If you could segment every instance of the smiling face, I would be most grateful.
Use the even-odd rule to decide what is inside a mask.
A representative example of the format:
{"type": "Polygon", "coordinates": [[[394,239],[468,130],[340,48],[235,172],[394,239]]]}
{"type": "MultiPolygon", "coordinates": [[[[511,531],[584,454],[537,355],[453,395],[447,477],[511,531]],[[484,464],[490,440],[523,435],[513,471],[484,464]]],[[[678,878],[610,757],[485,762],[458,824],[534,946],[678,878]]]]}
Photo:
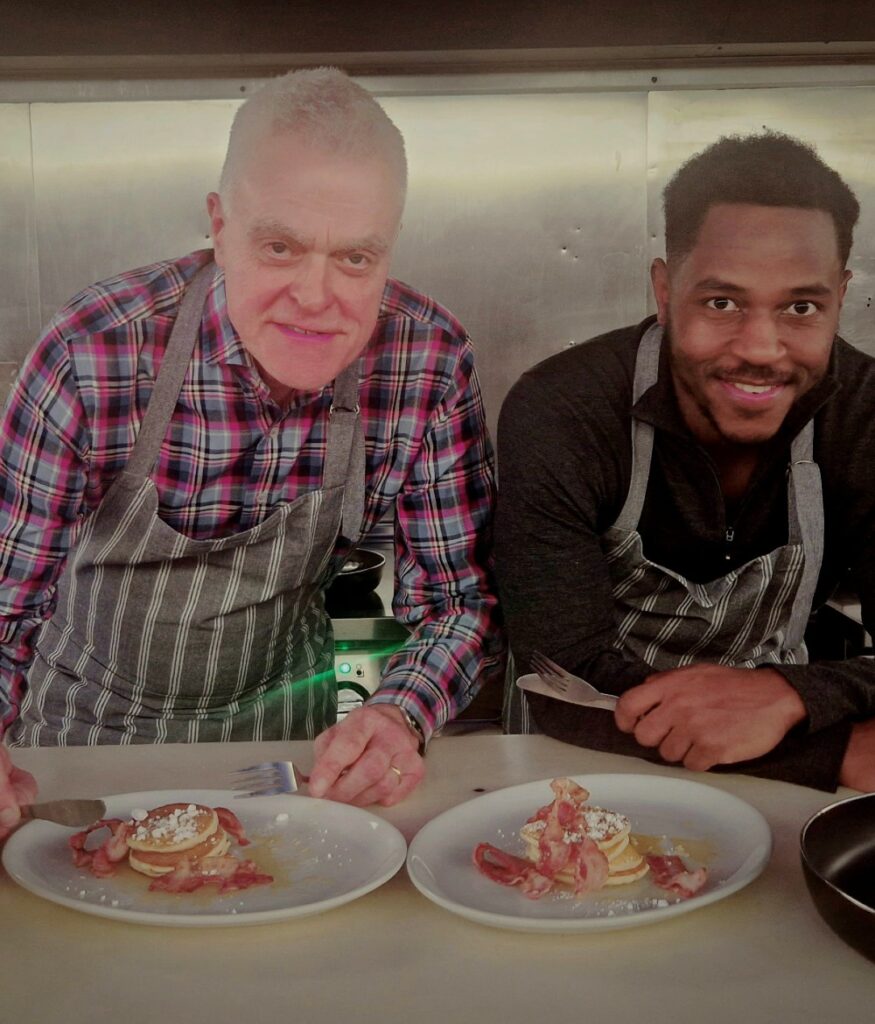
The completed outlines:
{"type": "Polygon", "coordinates": [[[746,205],[716,205],[710,208],[692,250],[669,268],[659,259],[653,264],[652,279],[660,322],[668,331],[673,382],[682,414],[693,434],[706,446],[762,443],[775,435],[793,404],[822,378],[826,371],[849,275],[842,265],[832,216],[822,210],[746,205]]]}
{"type": "Polygon", "coordinates": [[[360,354],[373,333],[387,276],[392,245],[398,232],[402,189],[390,164],[379,156],[358,156],[335,152],[293,134],[270,134],[254,142],[225,199],[214,193],[207,197],[217,264],[224,270],[229,318],[276,400],[283,401],[292,390],[319,390],[360,354]]]}

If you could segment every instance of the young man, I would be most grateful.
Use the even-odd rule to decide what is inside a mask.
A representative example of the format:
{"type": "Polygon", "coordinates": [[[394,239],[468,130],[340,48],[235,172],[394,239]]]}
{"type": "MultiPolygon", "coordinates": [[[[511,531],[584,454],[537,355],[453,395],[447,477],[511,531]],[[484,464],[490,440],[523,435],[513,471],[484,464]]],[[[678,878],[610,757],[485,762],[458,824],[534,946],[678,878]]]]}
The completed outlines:
{"type": "Polygon", "coordinates": [[[859,594],[868,631],[875,628],[875,361],[835,336],[849,275],[846,265],[859,206],[851,190],[809,147],[784,135],[723,138],[682,166],[665,190],[667,260],[656,259],[651,274],[659,315],[553,356],[524,375],[504,403],[499,426],[500,501],[496,528],[499,586],[518,672],[526,672],[532,651],[539,650],[604,690],[622,695],[614,715],[532,695],[527,707],[539,729],[577,744],[659,758],[701,771],[720,765],[834,789],[836,783],[875,789],[875,666],[866,658],[809,664],[803,636],[809,615],[841,582],[859,594]]]}
{"type": "MultiPolygon", "coordinates": [[[[23,366],[3,420],[0,495],[0,693],[9,746],[318,737],[310,793],[358,803],[394,803],[409,793],[424,774],[421,751],[430,735],[468,702],[500,652],[487,539],[494,495],[492,458],[470,343],[460,324],[435,302],[387,276],[406,191],[406,164],[401,134],[370,95],[334,69],[317,69],[277,78],[241,107],[234,122],[219,193],[207,197],[215,249],[134,271],[87,289],[58,314],[23,366]],[[412,630],[410,641],[388,663],[377,695],[336,726],[332,636],[322,596],[354,545],[390,508],[396,515],[397,614],[412,630]]],[[[9,765],[0,774],[0,807],[17,816],[9,765]]]]}

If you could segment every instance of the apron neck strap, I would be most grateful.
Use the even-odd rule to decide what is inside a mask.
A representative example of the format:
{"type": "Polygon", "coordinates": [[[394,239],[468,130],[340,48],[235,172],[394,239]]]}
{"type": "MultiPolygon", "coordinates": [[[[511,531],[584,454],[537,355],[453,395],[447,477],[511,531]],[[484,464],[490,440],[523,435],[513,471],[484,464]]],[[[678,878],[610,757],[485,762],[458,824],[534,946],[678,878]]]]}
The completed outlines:
{"type": "Polygon", "coordinates": [[[126,477],[142,479],[149,476],[157,459],[182,387],[199,333],[205,299],[214,278],[215,265],[211,259],[196,275],[186,289],[160,367],[146,413],[141,424],[134,447],[123,472],[126,477]]]}
{"type": "Polygon", "coordinates": [[[358,400],[359,360],[355,360],[340,373],[335,381],[334,396],[329,412],[323,488],[343,487],[344,493],[342,520],[342,533],[347,540],[354,542],[359,538],[364,511],[365,487],[365,447],[358,400]]]}

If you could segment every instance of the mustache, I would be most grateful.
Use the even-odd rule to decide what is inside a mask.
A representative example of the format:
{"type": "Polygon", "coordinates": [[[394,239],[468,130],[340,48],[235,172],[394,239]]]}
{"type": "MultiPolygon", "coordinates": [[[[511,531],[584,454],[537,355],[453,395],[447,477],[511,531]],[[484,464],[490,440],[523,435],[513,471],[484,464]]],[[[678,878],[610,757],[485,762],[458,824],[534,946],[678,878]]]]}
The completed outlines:
{"type": "Polygon", "coordinates": [[[711,375],[717,379],[729,381],[741,380],[746,383],[754,385],[771,386],[790,384],[796,380],[797,375],[793,373],[780,372],[769,367],[741,362],[730,367],[721,367],[714,370],[711,375]]]}

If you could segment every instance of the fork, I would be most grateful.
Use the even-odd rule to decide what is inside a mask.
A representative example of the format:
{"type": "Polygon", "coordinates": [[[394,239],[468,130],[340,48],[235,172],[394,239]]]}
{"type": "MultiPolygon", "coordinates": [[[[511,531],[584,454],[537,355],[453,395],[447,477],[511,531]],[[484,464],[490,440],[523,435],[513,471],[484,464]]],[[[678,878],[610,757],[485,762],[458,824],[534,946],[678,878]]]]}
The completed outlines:
{"type": "Polygon", "coordinates": [[[298,792],[302,784],[306,784],[310,779],[292,761],[265,762],[239,769],[234,772],[235,779],[232,789],[243,791],[237,793],[237,797],[249,797],[282,794],[294,794],[298,792]]]}
{"type": "Polygon", "coordinates": [[[604,694],[591,684],[580,677],[569,672],[540,652],[534,651],[530,660],[531,666],[544,683],[551,689],[563,696],[568,696],[570,692],[577,701],[598,701],[605,702],[611,706],[615,705],[617,698],[609,694],[604,694]]]}

